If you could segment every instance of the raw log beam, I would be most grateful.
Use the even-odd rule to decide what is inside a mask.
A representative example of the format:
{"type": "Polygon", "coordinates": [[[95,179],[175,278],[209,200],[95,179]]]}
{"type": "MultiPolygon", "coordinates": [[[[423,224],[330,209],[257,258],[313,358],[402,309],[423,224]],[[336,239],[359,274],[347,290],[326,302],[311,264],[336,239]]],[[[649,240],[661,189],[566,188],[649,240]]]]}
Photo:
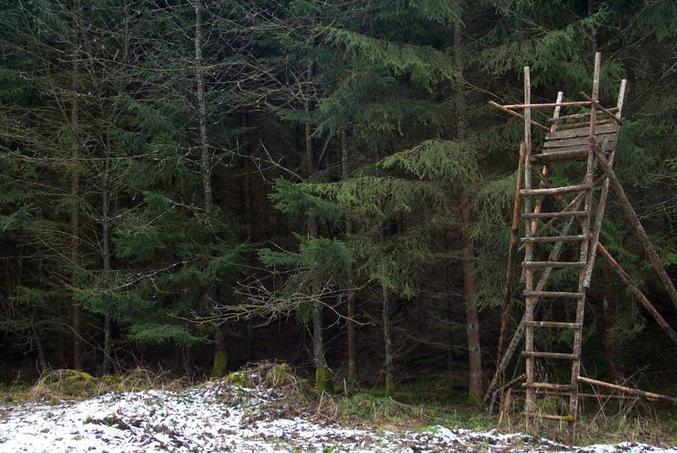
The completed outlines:
{"type": "Polygon", "coordinates": [[[502,107],[506,109],[543,108],[551,108],[561,106],[578,106],[591,105],[591,101],[565,101],[567,102],[544,103],[537,103],[533,104],[531,103],[502,105],[502,107]]]}
{"type": "Polygon", "coordinates": [[[591,101],[595,106],[595,107],[600,109],[600,110],[608,115],[616,122],[620,125],[624,124],[623,123],[622,119],[615,114],[615,113],[608,109],[602,106],[599,102],[594,100],[588,96],[583,92],[581,92],[582,96],[587,99],[591,101]]]}
{"type": "Polygon", "coordinates": [[[622,268],[603,245],[598,242],[597,245],[597,250],[605,259],[610,266],[619,276],[632,292],[639,300],[647,311],[649,312],[656,321],[670,337],[677,346],[677,334],[656,309],[652,303],[649,300],[633,282],[628,274],[622,268]]]}
{"type": "Polygon", "coordinates": [[[623,189],[615,173],[603,153],[594,146],[593,149],[601,166],[609,181],[611,186],[616,193],[626,215],[636,232],[644,249],[668,294],[675,308],[677,309],[677,290],[668,275],[663,264],[632,206],[623,189]]]}
{"type": "Polygon", "coordinates": [[[514,284],[513,285],[514,256],[517,250],[518,240],[518,233],[520,218],[520,192],[522,185],[523,171],[526,153],[524,141],[520,145],[518,170],[514,194],[514,199],[510,246],[508,253],[508,267],[506,273],[506,284],[503,294],[503,299],[498,347],[498,355],[497,360],[500,362],[501,355],[504,353],[509,321],[509,316],[513,306],[512,292],[514,284]]]}
{"type": "MultiPolygon", "coordinates": [[[[521,114],[513,111],[506,108],[495,102],[491,101],[489,101],[489,105],[490,105],[507,113],[518,118],[522,119],[525,117],[521,114]]],[[[544,125],[540,123],[533,120],[530,120],[531,124],[542,129],[546,131],[549,131],[550,129],[544,125]]]]}
{"type": "Polygon", "coordinates": [[[658,400],[669,402],[673,404],[677,404],[677,398],[666,395],[659,394],[651,392],[648,392],[619,385],[580,376],[578,376],[578,381],[607,388],[639,396],[653,401],[658,400]]]}

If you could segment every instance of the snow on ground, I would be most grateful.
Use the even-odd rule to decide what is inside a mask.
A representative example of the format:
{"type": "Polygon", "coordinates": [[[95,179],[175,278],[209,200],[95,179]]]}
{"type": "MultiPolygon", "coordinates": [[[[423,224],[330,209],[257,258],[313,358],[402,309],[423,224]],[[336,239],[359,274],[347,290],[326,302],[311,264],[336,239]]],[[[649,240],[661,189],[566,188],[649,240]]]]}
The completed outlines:
{"type": "Polygon", "coordinates": [[[314,421],[309,417],[286,417],[272,414],[269,403],[283,398],[272,390],[251,389],[212,383],[178,392],[157,390],[131,393],[112,393],[81,402],[68,402],[57,405],[27,404],[0,407],[0,452],[157,452],[162,451],[185,452],[220,451],[255,452],[301,451],[400,451],[404,452],[443,451],[569,451],[599,453],[616,452],[651,452],[668,451],[677,453],[677,449],[664,450],[641,444],[600,445],[570,448],[541,439],[536,439],[520,434],[500,434],[494,431],[478,432],[436,426],[422,431],[395,432],[360,429],[314,421]]]}

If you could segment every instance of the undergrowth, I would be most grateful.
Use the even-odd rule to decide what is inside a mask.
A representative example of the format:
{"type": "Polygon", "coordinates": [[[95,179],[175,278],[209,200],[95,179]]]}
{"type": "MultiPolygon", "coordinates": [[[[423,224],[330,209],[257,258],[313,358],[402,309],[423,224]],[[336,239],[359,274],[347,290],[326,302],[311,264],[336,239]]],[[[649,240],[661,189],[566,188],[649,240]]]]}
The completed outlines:
{"type": "Polygon", "coordinates": [[[191,383],[184,379],[171,377],[168,373],[159,373],[143,368],[137,368],[124,373],[97,377],[83,371],[67,369],[48,370],[31,386],[25,384],[7,385],[0,387],[0,402],[9,403],[35,402],[46,403],[57,403],[69,400],[82,400],[113,392],[130,392],[154,389],[162,389],[177,390],[185,387],[191,383]]]}
{"type": "MultiPolygon", "coordinates": [[[[515,403],[509,417],[502,419],[502,426],[498,427],[498,417],[487,415],[484,407],[451,391],[450,386],[442,380],[421,380],[396,387],[391,396],[386,394],[382,388],[360,389],[344,387],[341,393],[317,392],[308,380],[299,376],[288,364],[277,362],[263,362],[250,365],[215,382],[221,382],[225,391],[221,398],[235,403],[245,401],[251,396],[245,391],[236,389],[256,389],[271,397],[268,402],[247,414],[247,421],[252,422],[262,419],[303,416],[313,419],[375,429],[434,431],[436,426],[486,431],[497,428],[509,431],[526,431],[519,401],[515,403]]],[[[677,414],[674,408],[660,407],[638,400],[620,400],[601,404],[587,402],[582,420],[577,424],[576,443],[580,445],[595,443],[642,442],[658,445],[677,445],[677,414]]],[[[64,369],[48,371],[32,386],[22,384],[0,387],[0,403],[42,402],[50,403],[85,399],[111,392],[129,392],[153,389],[180,390],[190,386],[191,382],[141,368],[126,373],[96,377],[81,371],[64,369]]],[[[568,442],[567,424],[545,423],[539,428],[539,435],[563,442],[568,442]]]]}

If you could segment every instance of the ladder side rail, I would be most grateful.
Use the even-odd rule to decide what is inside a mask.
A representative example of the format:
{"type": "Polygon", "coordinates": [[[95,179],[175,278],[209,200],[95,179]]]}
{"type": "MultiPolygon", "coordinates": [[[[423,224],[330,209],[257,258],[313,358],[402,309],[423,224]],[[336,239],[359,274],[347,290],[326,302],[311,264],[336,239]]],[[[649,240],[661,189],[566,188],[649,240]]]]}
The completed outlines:
{"type": "MultiPolygon", "coordinates": [[[[604,214],[609,191],[609,179],[604,176],[604,179],[597,210],[592,236],[590,248],[591,253],[585,273],[584,288],[590,288],[592,275],[596,258],[597,245],[599,241],[604,214]]],[[[621,119],[622,115],[622,111],[627,84],[627,80],[623,79],[620,86],[616,109],[618,118],[621,119]]],[[[613,165],[616,149],[615,145],[609,156],[609,164],[613,165]]],[[[620,124],[616,133],[618,135],[620,128],[620,124]]]]}
{"type": "MultiPolygon", "coordinates": [[[[524,119],[524,140],[525,144],[524,187],[527,190],[531,189],[531,183],[532,171],[530,159],[532,151],[531,122],[531,109],[529,105],[531,101],[530,68],[526,65],[524,68],[524,102],[526,106],[523,111],[524,119]]],[[[526,379],[527,384],[534,384],[534,357],[526,357],[525,363],[526,379]]],[[[535,304],[534,298],[528,296],[525,301],[525,310],[524,319],[527,321],[533,321],[534,304],[535,304]]],[[[526,324],[525,335],[525,351],[529,352],[533,351],[533,328],[526,324]]],[[[527,387],[525,399],[525,412],[528,413],[532,411],[534,404],[534,390],[527,387]]],[[[534,271],[531,269],[524,269],[525,286],[528,291],[533,291],[533,279],[534,271]]],[[[533,251],[534,247],[533,243],[526,243],[524,262],[530,262],[533,258],[533,251]]],[[[524,210],[525,214],[531,213],[532,208],[531,197],[525,197],[524,204],[524,210]]],[[[531,221],[525,218],[525,235],[531,238],[531,221]]],[[[527,419],[527,430],[528,428],[528,417],[527,419]]]]}
{"type": "MultiPolygon", "coordinates": [[[[594,66],[591,109],[590,114],[590,148],[587,161],[585,184],[592,186],[596,144],[596,138],[595,134],[597,115],[597,105],[599,98],[599,89],[601,66],[601,52],[596,52],[594,58],[594,66]]],[[[570,382],[572,387],[569,402],[569,413],[575,421],[578,416],[578,377],[580,373],[580,366],[582,346],[583,328],[574,331],[574,338],[573,357],[570,382]]],[[[583,233],[587,238],[581,244],[580,257],[579,261],[583,262],[588,260],[590,240],[590,216],[583,219],[583,233]]],[[[586,299],[585,295],[576,302],[576,323],[583,325],[586,299]]],[[[584,210],[590,212],[592,208],[592,187],[586,193],[584,210]]],[[[582,268],[579,272],[579,283],[578,292],[585,292],[584,282],[586,270],[582,268]]]]}

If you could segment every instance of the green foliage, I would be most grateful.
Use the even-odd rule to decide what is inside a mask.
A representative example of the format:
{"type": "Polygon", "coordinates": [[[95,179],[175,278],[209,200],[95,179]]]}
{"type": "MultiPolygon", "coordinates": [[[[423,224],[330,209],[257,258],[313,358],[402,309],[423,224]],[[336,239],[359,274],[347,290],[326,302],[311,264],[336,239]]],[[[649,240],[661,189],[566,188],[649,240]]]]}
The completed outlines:
{"type": "Polygon", "coordinates": [[[140,324],[131,326],[128,337],[132,340],[144,343],[155,343],[157,344],[170,343],[183,346],[191,346],[201,344],[206,344],[208,340],[203,336],[196,336],[190,333],[186,327],[173,324],[161,324],[150,323],[146,324],[140,324]]]}
{"type": "Polygon", "coordinates": [[[442,82],[453,82],[458,78],[452,62],[448,55],[433,48],[424,46],[416,46],[386,41],[360,34],[353,31],[331,27],[324,27],[319,29],[323,34],[326,43],[334,47],[342,47],[349,57],[362,59],[371,64],[378,64],[380,68],[387,70],[390,74],[396,77],[407,76],[413,84],[431,92],[434,85],[442,82]]]}
{"type": "Polygon", "coordinates": [[[422,180],[438,181],[445,185],[458,186],[472,185],[479,177],[479,170],[474,149],[466,144],[452,141],[438,140],[428,140],[410,150],[393,153],[377,164],[385,170],[396,170],[400,169],[422,180]]]}

